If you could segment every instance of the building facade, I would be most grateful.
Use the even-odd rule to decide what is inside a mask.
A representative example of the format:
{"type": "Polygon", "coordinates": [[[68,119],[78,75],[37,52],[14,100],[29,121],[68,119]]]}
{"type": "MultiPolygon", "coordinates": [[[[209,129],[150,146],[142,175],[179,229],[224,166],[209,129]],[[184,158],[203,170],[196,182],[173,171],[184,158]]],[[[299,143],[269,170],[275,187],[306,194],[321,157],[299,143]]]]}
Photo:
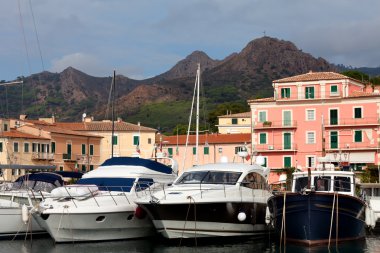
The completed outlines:
{"type": "Polygon", "coordinates": [[[252,126],[251,123],[251,116],[250,112],[242,112],[244,113],[229,114],[223,115],[218,117],[218,126],[217,124],[219,134],[228,134],[247,133],[251,133],[252,126]]]}
{"type": "Polygon", "coordinates": [[[273,81],[274,97],[247,101],[251,109],[252,124],[253,128],[252,139],[254,150],[265,157],[268,167],[273,168],[280,168],[295,167],[301,169],[309,168],[313,169],[323,166],[332,166],[336,167],[358,169],[371,164],[379,164],[380,106],[380,94],[359,81],[334,72],[310,72],[304,74],[273,81]]]}

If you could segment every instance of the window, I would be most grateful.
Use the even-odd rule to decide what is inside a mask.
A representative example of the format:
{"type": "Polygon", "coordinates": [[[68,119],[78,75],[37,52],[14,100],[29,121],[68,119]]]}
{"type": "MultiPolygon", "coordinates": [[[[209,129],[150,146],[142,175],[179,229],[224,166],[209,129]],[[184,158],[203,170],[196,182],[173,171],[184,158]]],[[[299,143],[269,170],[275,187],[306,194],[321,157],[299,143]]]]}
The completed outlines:
{"type": "Polygon", "coordinates": [[[168,148],[168,154],[169,158],[172,158],[173,156],[173,148],[168,148]]]}
{"type": "Polygon", "coordinates": [[[89,155],[94,155],[94,145],[92,144],[90,144],[89,149],[89,155]]]}
{"type": "Polygon", "coordinates": [[[259,114],[259,122],[263,122],[267,121],[267,118],[266,111],[260,111],[259,114]]]}
{"type": "Polygon", "coordinates": [[[334,94],[333,95],[338,93],[338,86],[336,85],[331,85],[330,88],[330,94],[334,94]]]}
{"type": "Polygon", "coordinates": [[[362,142],[362,131],[360,130],[355,130],[354,133],[354,142],[362,142]]]}
{"type": "Polygon", "coordinates": [[[209,147],[204,147],[204,155],[209,155],[209,147]]]}
{"type": "Polygon", "coordinates": [[[32,143],[32,152],[38,152],[38,144],[36,143],[32,143]]]}
{"type": "Polygon", "coordinates": [[[62,166],[60,166],[59,169],[60,171],[64,171],[64,167],[62,166]]]}
{"type": "Polygon", "coordinates": [[[336,109],[330,109],[330,125],[338,125],[338,110],[336,109]]]}
{"type": "Polygon", "coordinates": [[[267,142],[267,134],[265,133],[260,133],[260,139],[259,137],[260,144],[266,144],[267,142]]]}
{"type": "Polygon", "coordinates": [[[335,177],[334,180],[334,191],[340,191],[349,192],[351,191],[351,187],[350,178],[348,177],[335,177]]]}
{"type": "Polygon", "coordinates": [[[14,144],[13,147],[13,151],[15,152],[19,152],[19,143],[17,142],[12,143],[14,144]]]}
{"type": "Polygon", "coordinates": [[[55,153],[56,149],[56,143],[55,142],[51,142],[51,152],[54,153],[55,153]]]}
{"type": "Polygon", "coordinates": [[[292,116],[292,111],[283,111],[283,126],[291,126],[292,120],[291,122],[292,116]]]}
{"type": "Polygon", "coordinates": [[[136,135],[134,136],[133,137],[133,145],[139,145],[140,143],[140,136],[136,135]]]}
{"type": "Polygon", "coordinates": [[[89,170],[92,171],[94,169],[94,165],[90,165],[90,166],[89,170]]]}
{"type": "Polygon", "coordinates": [[[310,168],[314,168],[315,166],[315,156],[308,156],[306,157],[307,161],[307,167],[310,168]]]}
{"type": "Polygon", "coordinates": [[[8,124],[4,124],[4,131],[8,131],[8,124]]]}
{"type": "Polygon", "coordinates": [[[148,138],[148,144],[151,144],[152,140],[151,138],[148,138]]]}
{"type": "Polygon", "coordinates": [[[291,149],[291,133],[284,133],[283,136],[283,148],[286,149],[291,149]]]}
{"type": "Polygon", "coordinates": [[[24,143],[24,153],[29,153],[29,143],[24,143]]]}
{"type": "Polygon", "coordinates": [[[361,107],[358,107],[354,108],[354,118],[362,118],[362,108],[361,107]]]}
{"type": "Polygon", "coordinates": [[[309,121],[314,121],[315,119],[315,110],[313,109],[307,109],[306,112],[306,120],[309,121]]]}
{"type": "Polygon", "coordinates": [[[336,131],[331,131],[330,134],[330,148],[338,148],[338,132],[336,131]]]}
{"type": "Polygon", "coordinates": [[[218,148],[218,153],[222,153],[223,149],[224,148],[219,147],[221,148],[218,148]]]}
{"type": "Polygon", "coordinates": [[[315,132],[308,132],[306,133],[307,137],[306,143],[309,144],[314,144],[315,142],[315,132]]]}
{"type": "Polygon", "coordinates": [[[86,171],[86,165],[82,165],[81,167],[81,171],[84,172],[86,171]]]}
{"type": "Polygon", "coordinates": [[[262,166],[265,167],[267,167],[267,157],[264,157],[264,162],[262,166]]]}
{"type": "Polygon", "coordinates": [[[283,162],[284,168],[288,168],[291,167],[291,157],[287,156],[285,156],[283,162]]]}
{"type": "Polygon", "coordinates": [[[114,136],[116,135],[112,136],[112,143],[113,145],[117,145],[118,143],[118,136],[114,136]]]}
{"type": "Polygon", "coordinates": [[[239,119],[235,118],[230,119],[232,120],[232,124],[236,125],[237,123],[238,125],[238,120],[239,119]]]}
{"type": "Polygon", "coordinates": [[[81,147],[82,155],[84,155],[86,154],[86,144],[82,144],[82,149],[81,147]]]}
{"type": "Polygon", "coordinates": [[[281,88],[281,98],[290,98],[290,88],[281,88]]]}
{"type": "Polygon", "coordinates": [[[314,87],[305,87],[305,98],[308,99],[313,99],[314,97],[314,87]]]}
{"type": "Polygon", "coordinates": [[[0,152],[3,152],[3,142],[0,142],[0,152]]]}
{"type": "Polygon", "coordinates": [[[196,147],[193,147],[193,154],[194,156],[197,152],[196,147]]]}

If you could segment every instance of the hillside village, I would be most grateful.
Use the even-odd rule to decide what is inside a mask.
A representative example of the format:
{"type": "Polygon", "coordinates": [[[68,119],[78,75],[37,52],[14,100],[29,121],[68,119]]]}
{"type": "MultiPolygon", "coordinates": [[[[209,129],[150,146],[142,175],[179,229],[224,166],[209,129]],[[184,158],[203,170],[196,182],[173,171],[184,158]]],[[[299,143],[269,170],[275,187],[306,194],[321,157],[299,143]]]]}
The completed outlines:
{"type": "MultiPolygon", "coordinates": [[[[219,162],[225,157],[230,161],[252,163],[258,155],[264,157],[266,167],[272,169],[271,183],[277,182],[285,168],[303,169],[308,168],[315,169],[325,164],[342,169],[360,170],[380,164],[380,148],[378,142],[380,131],[380,95],[379,90],[360,81],[334,72],[310,72],[299,75],[291,76],[273,81],[273,97],[247,100],[250,112],[223,115],[218,117],[218,133],[200,135],[198,152],[199,164],[219,162]],[[238,155],[243,146],[249,153],[244,158],[238,155]]],[[[35,120],[29,118],[25,114],[16,119],[1,119],[0,152],[0,164],[3,179],[11,180],[24,171],[38,168],[65,171],[78,171],[85,172],[95,169],[103,162],[112,156],[127,156],[147,158],[166,156],[177,160],[180,165],[180,172],[194,164],[196,152],[195,137],[191,135],[186,146],[186,136],[182,135],[165,136],[156,129],[137,124],[128,123],[119,118],[112,124],[111,120],[96,121],[90,116],[83,115],[82,120],[77,122],[59,122],[54,117],[35,120]],[[112,125],[114,125],[114,134],[112,137],[112,125]]]]}

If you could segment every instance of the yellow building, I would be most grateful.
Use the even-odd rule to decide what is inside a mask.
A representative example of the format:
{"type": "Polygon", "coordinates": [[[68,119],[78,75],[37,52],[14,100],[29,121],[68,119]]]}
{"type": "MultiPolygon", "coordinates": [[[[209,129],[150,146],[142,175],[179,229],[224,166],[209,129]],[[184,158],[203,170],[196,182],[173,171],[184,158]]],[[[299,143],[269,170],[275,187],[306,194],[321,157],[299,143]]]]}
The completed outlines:
{"type": "Polygon", "coordinates": [[[230,114],[219,116],[218,117],[218,133],[223,134],[228,134],[247,133],[251,133],[251,117],[250,112],[242,112],[244,113],[230,114]]]}

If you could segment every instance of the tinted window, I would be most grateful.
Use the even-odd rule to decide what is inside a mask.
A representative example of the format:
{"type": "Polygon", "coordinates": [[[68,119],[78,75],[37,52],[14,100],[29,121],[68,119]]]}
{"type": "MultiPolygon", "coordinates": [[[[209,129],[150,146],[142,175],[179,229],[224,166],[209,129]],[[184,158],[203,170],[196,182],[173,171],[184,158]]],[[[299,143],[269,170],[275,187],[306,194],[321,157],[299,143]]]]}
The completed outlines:
{"type": "Polygon", "coordinates": [[[180,179],[178,180],[177,184],[194,184],[198,183],[207,184],[236,184],[241,174],[241,173],[236,172],[232,172],[210,171],[201,171],[199,172],[188,172],[184,173],[180,179]]]}
{"type": "Polygon", "coordinates": [[[329,177],[324,177],[316,176],[318,177],[314,177],[314,182],[315,190],[318,191],[329,191],[330,187],[331,178],[329,177]]]}
{"type": "Polygon", "coordinates": [[[351,186],[350,177],[335,177],[334,180],[334,191],[337,191],[350,192],[351,188],[351,186]]]}
{"type": "Polygon", "coordinates": [[[307,187],[308,183],[308,177],[300,177],[295,180],[295,191],[298,192],[307,187]]]}

